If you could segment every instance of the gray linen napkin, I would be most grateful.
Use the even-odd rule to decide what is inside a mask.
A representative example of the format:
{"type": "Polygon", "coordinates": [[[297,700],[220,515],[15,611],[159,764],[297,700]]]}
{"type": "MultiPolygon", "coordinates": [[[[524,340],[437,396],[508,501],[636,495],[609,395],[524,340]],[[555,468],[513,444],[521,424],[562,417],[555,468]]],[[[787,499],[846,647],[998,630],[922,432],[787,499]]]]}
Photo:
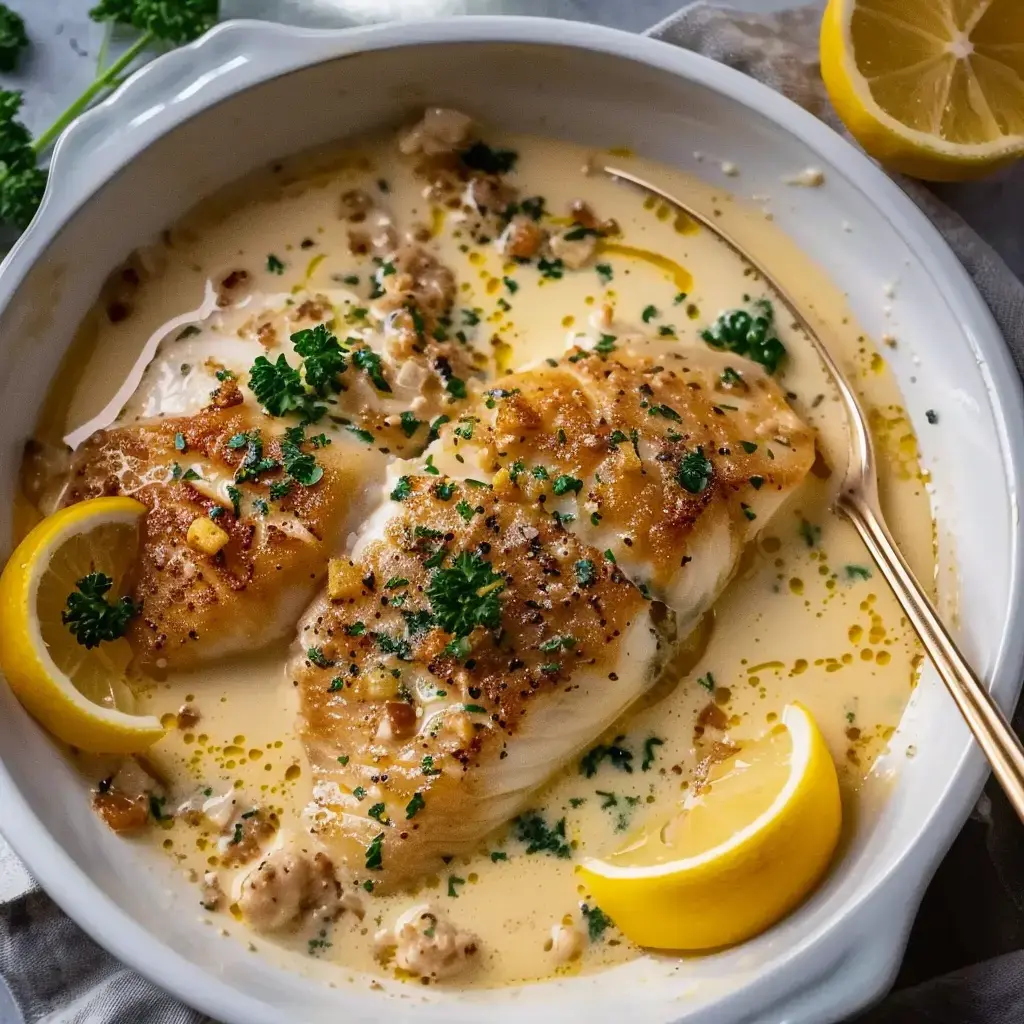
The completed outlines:
{"type": "MultiPolygon", "coordinates": [[[[1024,861],[1019,855],[1019,825],[1000,791],[990,786],[990,793],[958,839],[926,897],[900,980],[910,983],[860,1019],[857,1024],[1020,1024],[1024,1019],[1024,861]],[[965,895],[964,877],[970,877],[969,895],[965,895]],[[951,972],[934,979],[938,969],[951,972]]],[[[202,1024],[209,1019],[187,1008],[123,966],[97,946],[40,891],[31,890],[0,905],[0,969],[29,1024],[202,1024]]],[[[650,35],[694,50],[739,69],[772,86],[838,128],[817,73],[817,8],[803,8],[760,17],[698,3],[690,6],[651,29],[650,35]]],[[[941,200],[958,201],[966,187],[992,197],[993,216],[1014,216],[1024,221],[1024,167],[981,185],[934,190],[906,179],[899,182],[937,226],[974,279],[1008,341],[1019,369],[1024,370],[1024,286],[993,248],[941,200]]],[[[1024,254],[1009,239],[1007,255],[1024,271],[1024,254]]],[[[287,21],[288,0],[277,6],[281,20],[287,21]]],[[[986,204],[974,202],[976,216],[985,217],[986,204]]],[[[1022,732],[1024,714],[1014,724],[1022,732]]]]}

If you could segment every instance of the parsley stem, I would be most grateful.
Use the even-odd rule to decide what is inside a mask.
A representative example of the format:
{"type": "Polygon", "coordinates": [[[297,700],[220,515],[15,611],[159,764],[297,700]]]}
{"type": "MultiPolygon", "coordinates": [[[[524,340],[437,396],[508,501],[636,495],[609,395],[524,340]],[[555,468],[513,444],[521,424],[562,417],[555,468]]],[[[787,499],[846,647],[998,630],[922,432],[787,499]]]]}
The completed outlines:
{"type": "Polygon", "coordinates": [[[114,25],[112,21],[107,21],[104,25],[104,32],[98,52],[96,66],[96,74],[99,75],[103,73],[109,51],[109,47],[114,29],[114,25]]]}
{"type": "Polygon", "coordinates": [[[48,129],[38,136],[32,144],[33,149],[38,155],[48,149],[69,124],[86,111],[99,94],[116,83],[118,78],[155,39],[154,33],[146,32],[114,62],[100,74],[93,82],[57,119],[48,129]]]}

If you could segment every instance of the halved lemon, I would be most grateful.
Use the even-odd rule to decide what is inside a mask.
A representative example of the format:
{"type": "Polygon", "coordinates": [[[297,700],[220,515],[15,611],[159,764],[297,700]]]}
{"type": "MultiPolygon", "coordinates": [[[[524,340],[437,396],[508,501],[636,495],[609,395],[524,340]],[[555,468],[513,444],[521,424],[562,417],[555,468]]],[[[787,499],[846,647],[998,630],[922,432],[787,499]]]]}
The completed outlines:
{"type": "Polygon", "coordinates": [[[97,498],[64,508],[41,521],[15,549],[0,578],[0,668],[24,707],[57,738],[92,753],[132,753],[146,748],[165,733],[157,717],[131,714],[134,698],[124,676],[132,654],[126,640],[114,639],[87,650],[62,621],[62,613],[79,580],[96,571],[112,579],[111,596],[121,594],[136,558],[145,506],[131,498],[97,498]]]}
{"type": "Polygon", "coordinates": [[[627,937],[644,947],[694,951],[722,947],[747,940],[775,923],[800,902],[821,878],[835,850],[841,823],[841,803],[836,770],[821,733],[810,714],[800,704],[791,704],[768,734],[712,767],[705,782],[686,802],[680,814],[644,832],[608,858],[584,860],[579,869],[594,898],[627,937]]]}
{"type": "Polygon", "coordinates": [[[821,73],[831,99],[844,125],[871,156],[899,171],[929,180],[959,180],[979,176],[1024,155],[1024,4],[1019,0],[829,0],[821,27],[820,46],[821,73]]]}

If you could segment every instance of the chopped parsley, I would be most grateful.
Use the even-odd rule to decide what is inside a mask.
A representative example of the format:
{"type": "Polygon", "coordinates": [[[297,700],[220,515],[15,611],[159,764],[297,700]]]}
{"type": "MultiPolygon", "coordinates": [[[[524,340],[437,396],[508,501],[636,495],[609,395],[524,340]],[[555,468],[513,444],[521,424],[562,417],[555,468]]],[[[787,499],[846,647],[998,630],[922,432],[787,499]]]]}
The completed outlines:
{"type": "Polygon", "coordinates": [[[403,411],[400,416],[401,427],[406,437],[411,438],[418,430],[422,426],[424,421],[419,420],[410,411],[403,411]]]}
{"type": "Polygon", "coordinates": [[[708,671],[706,675],[698,677],[696,681],[698,684],[709,692],[714,692],[716,683],[712,672],[708,671]]]}
{"type": "Polygon", "coordinates": [[[421,792],[416,791],[406,807],[406,819],[412,819],[419,811],[425,807],[425,800],[421,792]]]}
{"type": "Polygon", "coordinates": [[[381,832],[376,835],[368,846],[365,851],[365,868],[371,870],[381,870],[383,865],[382,848],[382,844],[385,833],[381,832]]]}
{"type": "Polygon", "coordinates": [[[365,372],[377,390],[383,392],[389,392],[393,390],[384,377],[381,357],[370,348],[366,347],[358,349],[352,353],[352,363],[356,368],[365,372]]]}
{"type": "Polygon", "coordinates": [[[391,500],[398,501],[403,501],[412,494],[412,485],[410,476],[401,476],[390,494],[391,500]]]}
{"type": "Polygon", "coordinates": [[[476,552],[461,552],[455,558],[450,568],[440,568],[433,574],[426,592],[434,617],[439,627],[457,638],[466,637],[478,626],[493,630],[499,628],[501,615],[500,593],[505,588],[505,579],[499,574],[494,572],[489,562],[476,552]]]}
{"type": "Polygon", "coordinates": [[[361,621],[356,622],[345,626],[344,631],[347,636],[356,636],[356,637],[364,635],[366,630],[365,624],[361,621]]]}
{"type": "Polygon", "coordinates": [[[748,454],[753,454],[757,450],[758,446],[756,443],[747,441],[740,441],[740,444],[744,452],[748,454]]]}
{"type": "Polygon", "coordinates": [[[650,323],[650,321],[660,315],[658,309],[653,305],[647,305],[642,312],[641,317],[644,323],[650,323]]]}
{"type": "Polygon", "coordinates": [[[447,893],[450,898],[458,898],[458,892],[456,886],[466,884],[463,878],[456,876],[448,876],[448,882],[447,893]]]}
{"type": "Polygon", "coordinates": [[[266,267],[269,272],[279,275],[283,274],[286,265],[274,254],[270,253],[267,258],[266,267]]]}
{"type": "Polygon", "coordinates": [[[272,363],[264,356],[258,356],[251,367],[249,377],[249,387],[262,407],[272,416],[284,416],[291,412],[299,412],[308,423],[318,417],[322,406],[318,408],[304,387],[298,370],[290,366],[284,354],[278,354],[276,362],[272,363]]]}
{"type": "Polygon", "coordinates": [[[551,260],[542,257],[538,262],[537,266],[542,277],[546,279],[558,280],[563,278],[564,273],[564,264],[562,260],[558,258],[551,260]]]}
{"type": "Polygon", "coordinates": [[[699,447],[688,453],[681,459],[676,478],[678,483],[688,492],[694,494],[700,494],[709,486],[713,473],[713,465],[704,453],[703,447],[699,447]]]}
{"type": "Polygon", "coordinates": [[[575,562],[574,569],[578,583],[582,587],[588,587],[593,585],[597,580],[598,573],[593,561],[589,559],[583,559],[575,562]]]}
{"type": "Polygon", "coordinates": [[[671,407],[665,404],[651,406],[648,411],[648,415],[653,416],[659,416],[675,422],[681,422],[681,416],[671,407]]]}
{"type": "Polygon", "coordinates": [[[307,649],[306,654],[307,659],[314,665],[319,668],[325,669],[334,666],[335,663],[326,657],[321,647],[317,646],[313,646],[307,649]]]}
{"type": "Polygon", "coordinates": [[[513,279],[506,276],[503,277],[503,281],[510,294],[515,294],[519,288],[519,284],[513,279]]]}
{"type": "Polygon", "coordinates": [[[242,494],[238,488],[230,484],[226,489],[229,498],[232,504],[232,508],[235,518],[240,518],[241,512],[240,506],[242,494]]]}
{"type": "Polygon", "coordinates": [[[463,499],[456,504],[456,510],[465,522],[470,522],[477,511],[467,500],[463,499]]]}
{"type": "Polygon", "coordinates": [[[526,845],[525,854],[547,853],[561,859],[568,859],[571,855],[571,848],[567,841],[565,817],[558,820],[554,826],[549,826],[541,814],[534,810],[527,810],[514,820],[513,827],[515,838],[526,845]]]}
{"type": "Polygon", "coordinates": [[[284,469],[289,478],[304,487],[315,486],[322,478],[324,473],[323,468],[316,463],[313,453],[303,452],[301,446],[307,441],[302,427],[288,427],[281,443],[281,450],[284,469]]]}
{"type": "Polygon", "coordinates": [[[766,300],[757,300],[754,304],[754,313],[741,309],[734,309],[722,313],[712,326],[700,332],[702,339],[712,348],[734,352],[762,365],[770,373],[774,373],[786,354],[785,347],[775,334],[773,306],[766,300]]]}
{"type": "Polygon", "coordinates": [[[808,547],[812,548],[816,547],[821,535],[821,527],[817,526],[802,518],[800,523],[799,532],[808,547]]]}
{"type": "Polygon", "coordinates": [[[613,269],[610,264],[604,263],[596,264],[595,269],[602,283],[607,283],[611,281],[613,277],[613,269]]]}
{"type": "Polygon", "coordinates": [[[445,389],[453,399],[463,399],[467,397],[467,392],[465,383],[462,379],[455,376],[451,376],[446,383],[445,389]]]}
{"type": "Polygon", "coordinates": [[[664,740],[656,736],[651,736],[644,741],[643,750],[643,759],[641,765],[641,770],[645,772],[650,770],[654,763],[656,757],[654,747],[664,745],[664,740]]]}
{"type": "Polygon", "coordinates": [[[459,157],[464,166],[472,170],[476,170],[486,174],[501,175],[513,170],[518,159],[518,153],[512,150],[502,149],[495,149],[483,142],[477,140],[468,148],[460,152],[459,157]]]}
{"type": "Polygon", "coordinates": [[[579,765],[581,774],[588,778],[594,777],[603,762],[607,760],[614,767],[629,774],[633,774],[633,764],[634,756],[631,751],[620,745],[625,737],[621,735],[614,738],[611,744],[598,744],[585,754],[581,759],[579,765]]]}
{"type": "MultiPolygon", "coordinates": [[[[306,385],[311,388],[320,396],[340,392],[342,385],[339,379],[346,369],[345,351],[326,323],[322,323],[312,328],[297,332],[290,337],[296,353],[302,357],[302,366],[306,385]]],[[[306,403],[311,402],[307,396],[306,403]]]]}
{"type": "Polygon", "coordinates": [[[936,425],[939,419],[938,414],[934,409],[928,409],[925,413],[927,422],[931,425],[936,425]]]}
{"type": "Polygon", "coordinates": [[[583,902],[580,909],[583,916],[587,922],[588,940],[592,943],[599,941],[608,927],[614,923],[597,905],[591,906],[583,902]]]}
{"type": "Polygon", "coordinates": [[[424,776],[433,776],[441,774],[441,770],[434,767],[434,758],[430,755],[426,755],[422,758],[421,765],[421,771],[424,776]]]}
{"type": "Polygon", "coordinates": [[[560,496],[570,492],[578,494],[583,486],[583,481],[572,476],[563,474],[557,477],[553,482],[552,487],[554,494],[560,496]]]}
{"type": "Polygon", "coordinates": [[[61,619],[79,644],[89,649],[95,648],[101,643],[115,640],[124,636],[129,620],[141,612],[141,607],[129,596],[123,596],[112,604],[106,596],[113,585],[113,579],[100,572],[93,572],[79,579],[75,584],[76,590],[68,595],[61,619]]]}
{"type": "Polygon", "coordinates": [[[845,577],[849,580],[866,580],[872,577],[872,571],[866,566],[854,564],[848,564],[844,566],[845,577]]]}
{"type": "Polygon", "coordinates": [[[385,812],[387,808],[383,802],[378,802],[370,807],[367,812],[367,815],[382,824],[388,824],[390,823],[385,812]]]}
{"type": "Polygon", "coordinates": [[[539,650],[546,652],[552,652],[570,649],[576,645],[576,638],[570,635],[556,636],[539,644],[539,650]]]}

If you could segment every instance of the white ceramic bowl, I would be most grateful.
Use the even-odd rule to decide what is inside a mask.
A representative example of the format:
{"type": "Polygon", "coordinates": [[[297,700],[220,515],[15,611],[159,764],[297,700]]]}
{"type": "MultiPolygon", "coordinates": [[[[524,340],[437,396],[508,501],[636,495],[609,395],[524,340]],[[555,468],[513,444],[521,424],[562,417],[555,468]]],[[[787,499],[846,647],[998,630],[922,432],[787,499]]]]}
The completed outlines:
{"type": "MultiPolygon", "coordinates": [[[[744,193],[778,193],[781,175],[812,164],[826,170],[827,189],[790,189],[774,207],[777,221],[849,294],[855,311],[874,336],[895,329],[901,346],[888,354],[919,432],[942,526],[943,556],[957,571],[939,576],[942,590],[959,589],[960,624],[966,649],[1007,708],[1018,695],[1024,640],[1019,604],[1021,561],[1018,514],[1024,416],[1018,379],[988,310],[942,239],[899,189],[858,152],[808,114],[741,74],[669,45],[596,27],[537,19],[469,18],[334,32],[312,32],[244,22],[225,24],[197,43],[156,61],[68,132],[57,149],[47,201],[0,271],[0,539],[10,541],[10,502],[23,442],[72,333],[110,268],[205,194],[273,158],[405,117],[427,102],[456,105],[488,121],[599,146],[623,145],[702,177],[718,174],[713,165],[694,161],[694,150],[725,154],[742,166],[744,193]],[[883,321],[883,290],[898,280],[891,318],[883,321]],[[939,425],[925,427],[924,409],[941,408],[939,425]]],[[[892,981],[922,889],[979,793],[985,766],[933,673],[926,670],[894,746],[916,745],[917,757],[901,761],[891,798],[869,826],[860,829],[834,872],[807,903],[773,930],[740,948],[702,959],[648,958],[595,976],[472,995],[406,988],[400,1003],[390,993],[330,987],[275,968],[197,922],[195,895],[146,863],[93,816],[78,779],[4,688],[0,688],[0,821],[8,838],[49,893],[104,946],[171,992],[222,1021],[240,1024],[393,1020],[519,1022],[531,1014],[564,1022],[825,1022],[838,1019],[880,995],[892,981]]]]}

